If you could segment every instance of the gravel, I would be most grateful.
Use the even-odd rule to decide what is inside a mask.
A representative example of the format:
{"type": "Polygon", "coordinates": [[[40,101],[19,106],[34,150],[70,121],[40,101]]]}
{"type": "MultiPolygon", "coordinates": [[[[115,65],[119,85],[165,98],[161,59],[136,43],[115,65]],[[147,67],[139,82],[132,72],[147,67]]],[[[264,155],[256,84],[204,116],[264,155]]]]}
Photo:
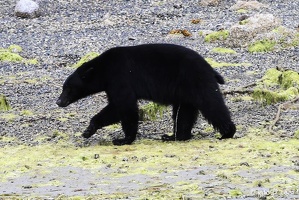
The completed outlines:
{"type": "MultiPolygon", "coordinates": [[[[13,110],[0,113],[0,136],[15,138],[11,140],[0,140],[0,146],[24,143],[30,145],[35,145],[47,142],[58,142],[57,132],[67,133],[69,141],[79,146],[92,144],[122,136],[122,131],[103,129],[89,140],[84,140],[79,136],[88,124],[90,118],[107,103],[104,93],[99,94],[89,97],[71,105],[67,109],[58,108],[55,103],[60,92],[63,81],[74,70],[69,67],[82,56],[91,51],[102,52],[112,47],[150,43],[170,43],[179,44],[194,49],[204,56],[223,62],[237,63],[250,62],[252,66],[229,67],[217,68],[227,81],[226,85],[220,87],[224,90],[233,90],[254,82],[261,78],[267,69],[275,67],[280,67],[299,71],[299,46],[276,52],[250,54],[246,49],[236,48],[237,54],[233,55],[228,54],[222,55],[211,52],[212,47],[218,47],[217,43],[205,43],[203,38],[198,34],[202,30],[216,30],[220,27],[227,28],[238,21],[242,14],[229,10],[236,1],[222,1],[218,7],[204,7],[199,5],[198,1],[176,0],[162,1],[136,0],[100,1],[80,0],[68,1],[62,0],[41,2],[42,15],[38,18],[30,19],[18,18],[14,16],[15,1],[2,0],[0,12],[0,48],[6,48],[13,43],[19,45],[23,48],[22,57],[29,59],[36,58],[39,62],[38,66],[19,63],[0,63],[0,92],[6,95],[13,110]],[[187,29],[192,33],[192,37],[169,37],[168,32],[174,29],[187,29]],[[192,24],[191,19],[202,19],[200,24],[192,24]],[[9,120],[3,117],[8,116],[15,116],[9,120]],[[26,114],[24,110],[29,110],[31,114],[26,114]]],[[[234,120],[238,127],[237,137],[246,136],[251,128],[266,128],[275,117],[278,104],[266,106],[254,101],[236,101],[237,95],[226,95],[225,98],[234,120]]],[[[299,24],[299,0],[290,1],[280,0],[260,0],[269,7],[245,13],[250,16],[256,13],[270,13],[283,20],[282,25],[288,28],[295,29],[299,24]]],[[[140,122],[139,139],[148,138],[154,139],[159,138],[162,134],[172,132],[170,112],[165,112],[163,118],[153,122],[140,122]]],[[[299,129],[299,104],[295,102],[291,108],[283,110],[281,117],[274,129],[277,133],[291,138],[295,131],[299,129]]],[[[193,132],[196,137],[213,137],[213,133],[203,131],[208,127],[207,122],[200,116],[193,132]]]]}

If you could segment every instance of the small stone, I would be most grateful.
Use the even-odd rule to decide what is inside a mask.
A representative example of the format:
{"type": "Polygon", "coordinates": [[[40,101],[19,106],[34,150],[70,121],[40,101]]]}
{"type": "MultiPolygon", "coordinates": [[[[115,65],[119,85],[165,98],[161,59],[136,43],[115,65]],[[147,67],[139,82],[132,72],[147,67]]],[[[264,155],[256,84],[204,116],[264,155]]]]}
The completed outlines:
{"type": "Polygon", "coordinates": [[[39,8],[39,4],[31,0],[21,0],[16,4],[15,11],[15,15],[19,17],[26,18],[34,18],[39,16],[40,15],[39,8]]]}
{"type": "Polygon", "coordinates": [[[220,0],[201,0],[200,5],[205,6],[218,6],[220,2],[220,0]]]}
{"type": "Polygon", "coordinates": [[[95,154],[94,157],[94,159],[98,159],[99,158],[99,154],[95,154]]]}

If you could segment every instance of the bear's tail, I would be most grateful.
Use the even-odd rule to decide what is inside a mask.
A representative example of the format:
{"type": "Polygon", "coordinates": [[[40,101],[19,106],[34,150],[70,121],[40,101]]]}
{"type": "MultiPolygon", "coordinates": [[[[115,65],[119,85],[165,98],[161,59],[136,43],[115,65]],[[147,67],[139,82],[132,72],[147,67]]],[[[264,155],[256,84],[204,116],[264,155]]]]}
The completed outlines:
{"type": "Polygon", "coordinates": [[[216,79],[219,84],[224,84],[225,83],[224,79],[218,72],[214,70],[215,76],[216,79]]]}

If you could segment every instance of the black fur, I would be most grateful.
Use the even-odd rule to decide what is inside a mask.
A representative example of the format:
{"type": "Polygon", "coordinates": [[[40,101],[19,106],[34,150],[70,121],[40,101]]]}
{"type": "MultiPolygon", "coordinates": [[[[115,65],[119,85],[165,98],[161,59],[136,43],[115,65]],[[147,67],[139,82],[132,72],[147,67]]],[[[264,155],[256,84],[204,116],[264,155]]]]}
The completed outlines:
{"type": "Polygon", "coordinates": [[[105,108],[91,119],[90,124],[83,134],[83,137],[88,138],[92,136],[97,130],[103,127],[120,121],[125,135],[125,139],[119,139],[112,141],[116,145],[130,144],[135,140],[138,126],[138,112],[137,99],[144,99],[149,100],[163,104],[173,106],[174,136],[163,135],[162,140],[187,140],[191,138],[191,129],[196,121],[199,110],[208,121],[216,130],[220,131],[222,138],[232,138],[236,130],[235,126],[231,119],[230,114],[224,102],[217,83],[224,84],[222,76],[218,73],[196,52],[192,50],[181,46],[169,44],[147,44],[138,46],[126,47],[118,47],[110,49],[94,59],[84,64],[67,78],[63,86],[63,91],[56,103],[62,108],[80,99],[92,94],[103,91],[107,93],[109,103],[105,108]]]}

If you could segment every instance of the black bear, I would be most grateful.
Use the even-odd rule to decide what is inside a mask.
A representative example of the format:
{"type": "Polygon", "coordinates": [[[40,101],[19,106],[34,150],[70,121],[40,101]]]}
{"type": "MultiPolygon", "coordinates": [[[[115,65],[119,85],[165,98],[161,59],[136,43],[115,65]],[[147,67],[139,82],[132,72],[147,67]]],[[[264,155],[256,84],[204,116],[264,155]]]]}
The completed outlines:
{"type": "Polygon", "coordinates": [[[92,118],[88,127],[84,132],[82,136],[86,138],[90,137],[99,129],[105,126],[120,122],[125,135],[124,139],[117,139],[112,142],[116,145],[130,144],[135,140],[138,127],[138,110],[137,99],[144,99],[166,105],[172,105],[173,109],[174,132],[173,136],[164,135],[162,139],[167,141],[174,140],[187,140],[191,138],[191,130],[197,118],[199,109],[202,114],[214,128],[220,132],[223,138],[232,138],[236,130],[235,126],[231,119],[229,111],[225,104],[221,93],[218,84],[225,84],[222,76],[215,71],[198,53],[192,50],[181,46],[170,44],[145,44],[143,45],[124,47],[117,47],[106,51],[99,56],[90,61],[85,63],[66,79],[63,85],[63,89],[62,93],[57,101],[57,105],[61,107],[65,107],[74,102],[89,95],[105,91],[109,102],[107,106],[92,118]]]}

